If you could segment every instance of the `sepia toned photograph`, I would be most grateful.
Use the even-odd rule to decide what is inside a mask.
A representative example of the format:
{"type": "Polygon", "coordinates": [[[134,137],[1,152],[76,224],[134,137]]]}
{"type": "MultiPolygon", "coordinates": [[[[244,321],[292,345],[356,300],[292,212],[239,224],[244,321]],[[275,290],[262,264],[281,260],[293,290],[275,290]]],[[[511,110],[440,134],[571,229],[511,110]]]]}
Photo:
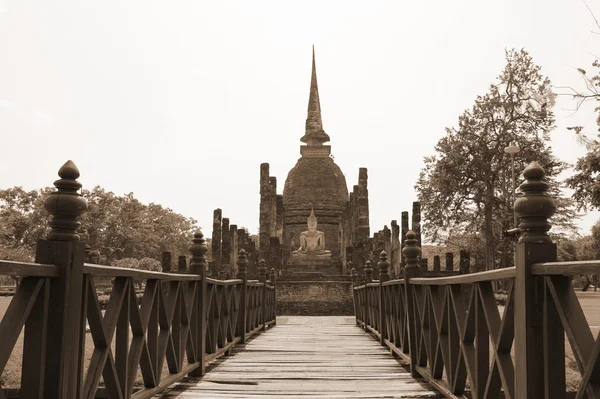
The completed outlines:
{"type": "Polygon", "coordinates": [[[0,399],[275,399],[418,398],[443,399],[600,399],[600,0],[428,1],[131,0],[0,0],[0,399]]]}

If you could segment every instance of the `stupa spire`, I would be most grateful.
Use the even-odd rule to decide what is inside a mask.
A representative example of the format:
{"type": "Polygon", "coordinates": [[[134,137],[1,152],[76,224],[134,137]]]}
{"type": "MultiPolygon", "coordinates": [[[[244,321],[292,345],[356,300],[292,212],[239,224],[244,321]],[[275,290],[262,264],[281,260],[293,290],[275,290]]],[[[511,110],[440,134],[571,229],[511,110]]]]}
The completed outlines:
{"type": "Polygon", "coordinates": [[[330,140],[329,136],[323,131],[322,123],[320,103],[318,89],[316,70],[315,53],[313,44],[312,53],[312,70],[310,90],[305,131],[305,135],[301,139],[302,142],[306,143],[310,146],[321,146],[330,140]]]}

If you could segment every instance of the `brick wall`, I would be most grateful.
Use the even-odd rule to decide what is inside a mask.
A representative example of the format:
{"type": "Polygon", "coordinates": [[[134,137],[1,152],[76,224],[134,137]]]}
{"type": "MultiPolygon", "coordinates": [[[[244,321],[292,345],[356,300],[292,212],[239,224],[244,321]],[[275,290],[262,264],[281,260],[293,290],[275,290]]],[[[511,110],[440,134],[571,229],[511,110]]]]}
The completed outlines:
{"type": "Polygon", "coordinates": [[[277,282],[277,315],[284,315],[353,315],[354,311],[351,282],[329,281],[289,281],[287,282],[277,282]]]}

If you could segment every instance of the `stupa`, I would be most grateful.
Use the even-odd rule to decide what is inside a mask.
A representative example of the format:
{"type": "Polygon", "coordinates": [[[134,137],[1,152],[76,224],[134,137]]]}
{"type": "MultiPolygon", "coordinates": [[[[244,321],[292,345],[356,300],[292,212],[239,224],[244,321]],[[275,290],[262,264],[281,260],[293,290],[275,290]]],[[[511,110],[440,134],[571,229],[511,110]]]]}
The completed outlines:
{"type": "Polygon", "coordinates": [[[330,274],[345,274],[349,259],[358,266],[366,260],[365,248],[369,235],[369,220],[367,178],[367,168],[360,168],[358,183],[349,194],[344,174],[331,156],[331,145],[324,145],[331,140],[323,127],[316,70],[315,55],[313,46],[311,80],[305,131],[301,138],[300,157],[287,176],[282,195],[277,195],[277,179],[269,175],[269,163],[261,164],[260,209],[259,255],[269,261],[273,267],[298,270],[316,268],[330,274]],[[311,224],[315,224],[315,229],[311,229],[311,224]]]}

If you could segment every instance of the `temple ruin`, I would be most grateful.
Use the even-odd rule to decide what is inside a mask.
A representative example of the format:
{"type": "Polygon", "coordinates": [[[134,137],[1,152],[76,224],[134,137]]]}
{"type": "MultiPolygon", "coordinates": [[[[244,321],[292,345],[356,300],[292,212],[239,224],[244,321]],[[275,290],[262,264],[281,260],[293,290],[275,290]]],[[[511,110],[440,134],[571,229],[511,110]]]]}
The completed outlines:
{"type": "Polygon", "coordinates": [[[307,273],[311,271],[329,275],[344,275],[349,272],[348,265],[351,260],[354,267],[361,270],[370,253],[369,242],[370,231],[367,180],[367,168],[359,168],[358,182],[350,193],[343,173],[331,156],[330,138],[323,128],[316,72],[315,56],[313,47],[312,72],[305,133],[301,138],[300,157],[294,167],[289,172],[281,195],[277,193],[277,178],[269,175],[269,163],[262,163],[260,169],[260,208],[259,257],[268,260],[271,266],[289,273],[307,273]],[[312,229],[311,224],[318,226],[312,229]]]}

